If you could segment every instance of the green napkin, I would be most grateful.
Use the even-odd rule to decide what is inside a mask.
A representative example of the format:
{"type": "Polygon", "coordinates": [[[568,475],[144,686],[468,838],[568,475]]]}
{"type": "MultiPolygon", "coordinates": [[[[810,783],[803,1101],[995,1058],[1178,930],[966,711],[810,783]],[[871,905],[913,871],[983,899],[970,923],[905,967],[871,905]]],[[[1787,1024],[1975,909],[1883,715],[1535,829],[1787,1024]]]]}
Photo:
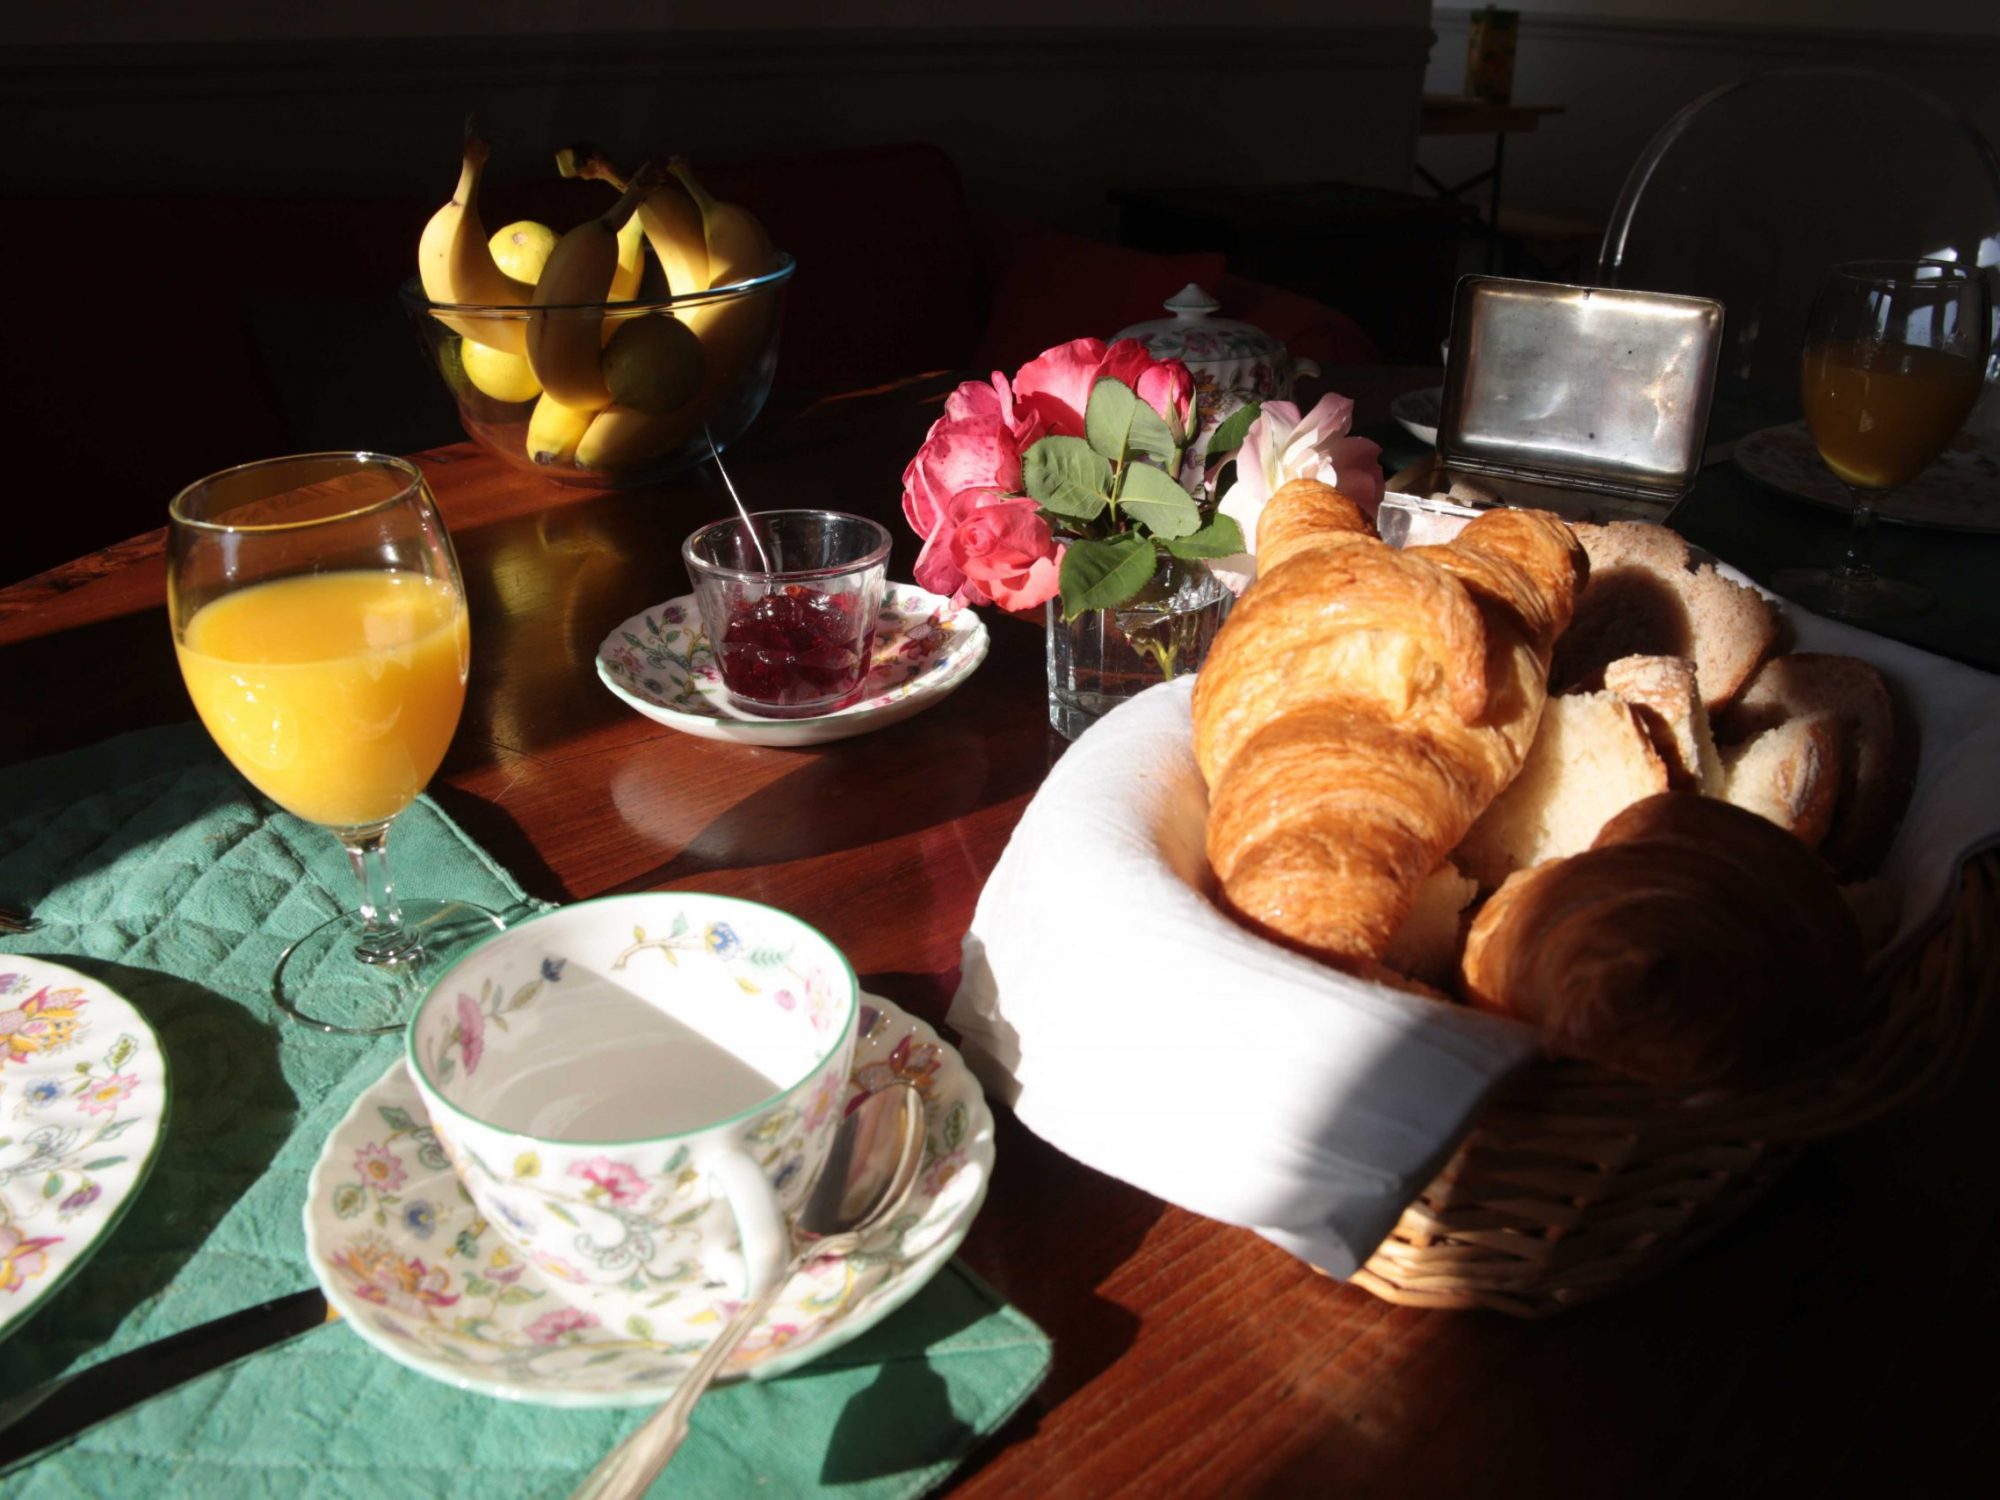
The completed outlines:
{"type": "MultiPolygon", "coordinates": [[[[227,767],[196,725],[137,734],[0,773],[0,903],[33,908],[39,930],[0,940],[0,952],[31,953],[93,974],[134,1003],[161,1038],[174,1080],[171,1118],[155,1169],[124,1220],[69,1282],[0,1346],[0,1395],[310,1284],[300,1219],[308,1175],[331,1128],[401,1052],[401,1038],[349,1039],[306,1030],[276,1015],[267,979],[284,946],[352,900],[352,876],[334,838],[277,810],[227,767]]],[[[9,1495],[206,1492],[224,1485],[287,1495],[476,1494],[483,1500],[564,1492],[636,1418],[636,1413],[528,1408],[451,1390],[379,1356],[337,1326],[198,1381],[112,1421],[8,1478],[9,1495]]],[[[720,1390],[704,1401],[672,1477],[677,1492],[911,1495],[932,1485],[1032,1392],[1049,1365],[1047,1338],[956,1265],[905,1308],[853,1344],[787,1378],[720,1390]]],[[[399,817],[389,840],[399,891],[410,896],[458,897],[516,916],[535,903],[427,799],[399,817]]]]}

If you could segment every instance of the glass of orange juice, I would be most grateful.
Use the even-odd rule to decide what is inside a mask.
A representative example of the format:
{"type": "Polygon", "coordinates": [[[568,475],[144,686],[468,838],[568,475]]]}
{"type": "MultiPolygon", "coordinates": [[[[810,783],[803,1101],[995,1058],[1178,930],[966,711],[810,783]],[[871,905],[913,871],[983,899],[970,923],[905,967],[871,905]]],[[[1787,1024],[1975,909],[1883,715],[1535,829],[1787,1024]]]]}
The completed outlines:
{"type": "Polygon", "coordinates": [[[364,453],[325,453],[250,463],[197,481],[170,504],[167,593],[178,661],[198,715],[227,758],[260,791],[291,814],[332,831],[345,848],[361,888],[358,909],[320,926],[285,950],[273,977],[273,998],[288,1015],[327,1031],[373,1034],[401,1029],[432,974],[468,942],[500,926],[493,914],[464,902],[399,900],[391,878],[386,843],[389,826],[435,774],[457,725],[466,693],[470,646],[465,593],[453,549],[419,469],[402,459],[364,453]]]}
{"type": "Polygon", "coordinates": [[[1892,619],[1920,612],[1933,602],[1928,591],[1913,583],[1880,577],[1871,564],[1878,497],[1920,474],[1959,432],[1981,393],[1988,349],[1990,315],[1986,283],[1978,271],[1944,260],[1854,262],[1834,267],[1811,312],[1801,366],[1801,393],[1805,416],[1822,459],[1853,498],[1854,508],[1845,557],[1837,567],[1781,570],[1772,579],[1778,591],[1823,614],[1859,621],[1892,619]]]}

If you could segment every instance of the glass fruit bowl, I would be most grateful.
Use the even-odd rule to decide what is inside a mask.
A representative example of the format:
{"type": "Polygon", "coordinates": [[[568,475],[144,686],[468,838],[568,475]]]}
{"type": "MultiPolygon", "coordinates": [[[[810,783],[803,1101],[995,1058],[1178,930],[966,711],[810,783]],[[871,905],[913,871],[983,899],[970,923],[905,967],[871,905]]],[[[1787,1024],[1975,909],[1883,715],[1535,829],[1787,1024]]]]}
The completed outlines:
{"type": "Polygon", "coordinates": [[[796,267],[792,257],[780,254],[776,267],[763,275],[702,292],[627,301],[530,307],[432,303],[414,280],[400,292],[433,364],[456,403],[466,435],[509,465],[567,485],[617,489],[652,483],[707,456],[710,440],[720,449],[745,432],[768,398],[776,365],[784,289],[796,267]],[[623,398],[595,408],[563,405],[543,390],[525,353],[532,325],[539,320],[600,328],[606,388],[623,398]]]}

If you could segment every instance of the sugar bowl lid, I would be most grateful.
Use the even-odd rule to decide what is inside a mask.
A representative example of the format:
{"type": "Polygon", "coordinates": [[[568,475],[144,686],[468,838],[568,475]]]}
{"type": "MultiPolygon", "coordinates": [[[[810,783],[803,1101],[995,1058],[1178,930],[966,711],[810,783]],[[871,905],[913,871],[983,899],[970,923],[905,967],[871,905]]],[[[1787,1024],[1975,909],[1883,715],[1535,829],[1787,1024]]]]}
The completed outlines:
{"type": "Polygon", "coordinates": [[[1173,316],[1134,324],[1117,333],[1116,339],[1136,339],[1144,343],[1155,358],[1178,358],[1191,366],[1253,359],[1273,364],[1289,360],[1282,341],[1248,323],[1212,316],[1221,309],[1219,301],[1205,289],[1192,282],[1162,304],[1173,316]]]}

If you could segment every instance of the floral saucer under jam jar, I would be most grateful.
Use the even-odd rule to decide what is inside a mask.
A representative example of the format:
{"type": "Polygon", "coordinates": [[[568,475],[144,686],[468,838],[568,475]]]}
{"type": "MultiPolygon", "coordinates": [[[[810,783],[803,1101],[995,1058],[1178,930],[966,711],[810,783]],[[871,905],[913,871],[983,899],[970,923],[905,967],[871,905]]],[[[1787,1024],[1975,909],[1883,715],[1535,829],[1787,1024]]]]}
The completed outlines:
{"type": "Polygon", "coordinates": [[[1320,373],[1312,360],[1294,361],[1282,341],[1248,323],[1212,316],[1221,309],[1217,298],[1192,282],[1163,304],[1172,317],[1136,324],[1121,331],[1116,338],[1139,339],[1156,359],[1179,358],[1195,377],[1205,434],[1247,400],[1292,399],[1296,377],[1320,373]]]}

